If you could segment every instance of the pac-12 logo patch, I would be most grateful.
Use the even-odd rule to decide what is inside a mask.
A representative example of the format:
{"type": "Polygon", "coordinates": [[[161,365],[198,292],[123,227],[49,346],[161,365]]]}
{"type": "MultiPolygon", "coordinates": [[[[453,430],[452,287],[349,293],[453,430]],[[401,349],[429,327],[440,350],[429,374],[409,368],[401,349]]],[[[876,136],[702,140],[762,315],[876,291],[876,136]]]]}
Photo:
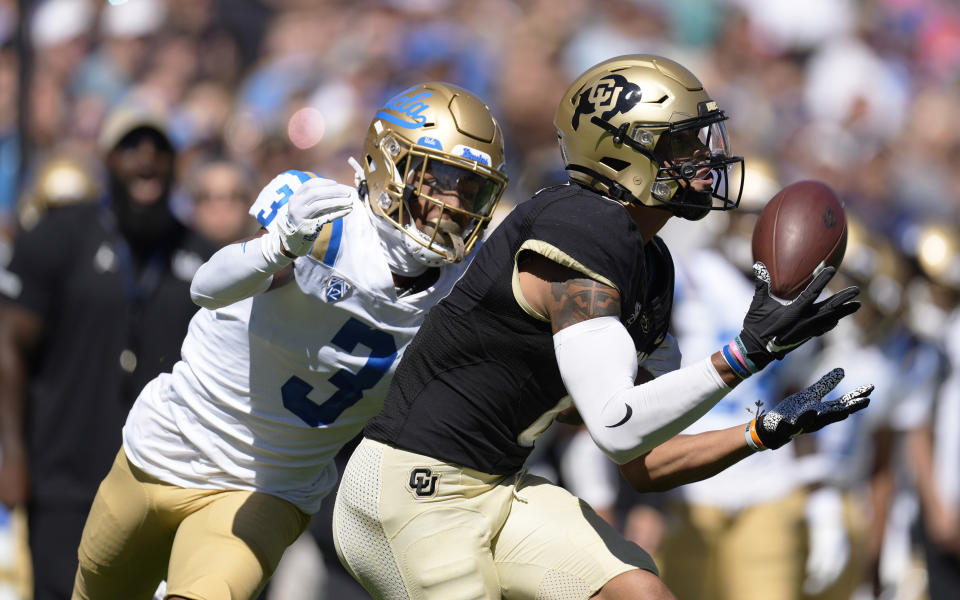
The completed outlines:
{"type": "Polygon", "coordinates": [[[575,131],[579,127],[580,115],[590,115],[602,111],[600,118],[606,121],[619,114],[624,114],[630,111],[641,100],[641,91],[639,85],[629,82],[623,75],[611,74],[600,80],[593,86],[584,90],[580,93],[575,111],[572,118],[572,126],[575,131]]]}
{"type": "Polygon", "coordinates": [[[336,275],[332,275],[327,280],[323,290],[323,298],[326,303],[334,303],[344,299],[349,295],[353,288],[352,284],[336,275]]]}
{"type": "Polygon", "coordinates": [[[422,498],[435,496],[437,492],[437,481],[440,476],[432,474],[431,469],[422,467],[412,469],[410,473],[409,486],[412,492],[418,497],[422,498]]]}

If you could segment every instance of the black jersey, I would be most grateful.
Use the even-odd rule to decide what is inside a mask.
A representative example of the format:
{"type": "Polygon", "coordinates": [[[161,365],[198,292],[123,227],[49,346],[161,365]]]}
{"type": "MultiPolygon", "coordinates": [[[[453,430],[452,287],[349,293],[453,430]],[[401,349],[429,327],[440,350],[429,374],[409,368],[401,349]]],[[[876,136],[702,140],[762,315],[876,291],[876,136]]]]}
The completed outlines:
{"type": "Polygon", "coordinates": [[[365,436],[398,447],[493,474],[508,474],[519,470],[533,447],[533,438],[550,424],[542,419],[567,394],[557,366],[550,321],[529,313],[518,303],[516,258],[525,251],[536,252],[618,289],[621,297],[621,320],[627,327],[639,352],[652,353],[667,331],[673,291],[673,268],[666,247],[658,240],[645,246],[632,218],[622,205],[571,183],[545,189],[513,211],[491,235],[452,292],[429,312],[422,327],[406,350],[392,382],[383,411],[366,424],[365,436]]]}

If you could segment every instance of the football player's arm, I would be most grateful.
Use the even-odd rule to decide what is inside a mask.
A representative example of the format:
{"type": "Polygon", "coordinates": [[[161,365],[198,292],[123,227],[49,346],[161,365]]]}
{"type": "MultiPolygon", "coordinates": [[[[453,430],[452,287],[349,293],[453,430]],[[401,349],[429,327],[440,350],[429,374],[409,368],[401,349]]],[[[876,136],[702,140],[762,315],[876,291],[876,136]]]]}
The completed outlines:
{"type": "Polygon", "coordinates": [[[352,211],[356,193],[354,189],[323,178],[313,177],[303,181],[287,172],[276,177],[259,194],[252,211],[276,197],[289,198],[285,203],[279,204],[275,200],[269,204],[273,215],[257,237],[229,245],[215,253],[196,273],[191,285],[191,299],[203,308],[216,309],[289,282],[294,259],[309,253],[322,227],[352,211]]]}
{"type": "Polygon", "coordinates": [[[642,492],[657,492],[672,489],[678,486],[708,478],[756,452],[746,444],[744,436],[744,425],[738,425],[727,429],[710,431],[692,435],[677,435],[648,452],[620,466],[621,472],[635,491],[642,492]]]}
{"type": "Polygon", "coordinates": [[[692,435],[680,435],[623,465],[620,469],[635,490],[643,492],[664,490],[712,476],[756,451],[768,448],[779,448],[800,434],[814,432],[868,406],[873,385],[862,385],[836,399],[823,400],[825,396],[837,386],[844,376],[843,369],[834,369],[806,388],[788,396],[774,407],[744,425],[692,435]]]}
{"type": "Polygon", "coordinates": [[[26,502],[29,484],[29,476],[25,435],[25,419],[24,402],[27,377],[26,357],[37,347],[43,331],[41,318],[34,313],[17,305],[5,303],[0,306],[0,456],[0,502],[11,508],[26,502]]]}
{"type": "Polygon", "coordinates": [[[556,355],[561,375],[579,413],[597,445],[617,463],[622,464],[646,452],[675,435],[703,414],[726,394],[739,380],[719,354],[641,385],[635,385],[638,370],[636,354],[632,339],[620,320],[620,297],[617,290],[540,256],[533,256],[518,263],[521,293],[532,308],[549,317],[553,329],[556,355]]]}
{"type": "Polygon", "coordinates": [[[198,269],[192,281],[190,291],[192,300],[199,306],[210,309],[220,308],[288,282],[292,277],[294,257],[285,253],[284,249],[276,244],[266,229],[261,229],[257,235],[249,239],[227,245],[219,250],[198,269]]]}

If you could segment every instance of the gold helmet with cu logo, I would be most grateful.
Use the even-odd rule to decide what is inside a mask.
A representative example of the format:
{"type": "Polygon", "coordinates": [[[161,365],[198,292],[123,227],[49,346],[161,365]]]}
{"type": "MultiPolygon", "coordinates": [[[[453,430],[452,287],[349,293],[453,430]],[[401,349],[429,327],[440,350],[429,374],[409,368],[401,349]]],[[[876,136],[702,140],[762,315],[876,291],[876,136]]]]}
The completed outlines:
{"type": "MultiPolygon", "coordinates": [[[[726,115],[709,96],[698,79],[688,70],[673,60],[653,55],[625,55],[602,62],[583,73],[564,94],[554,119],[565,167],[571,179],[604,195],[626,204],[635,203],[669,209],[676,215],[691,220],[703,218],[711,210],[727,210],[737,207],[741,189],[731,189],[731,170],[744,168],[742,157],[731,156],[724,122],[726,115]]],[[[742,183],[742,176],[734,179],[742,183]]]]}
{"type": "Polygon", "coordinates": [[[446,262],[459,262],[469,253],[485,229],[507,183],[502,132],[486,104],[467,90],[447,83],[429,82],[405,90],[388,101],[378,110],[367,132],[361,163],[369,204],[373,213],[392,226],[394,235],[417,261],[428,266],[438,266],[446,262]],[[417,214],[428,212],[432,215],[428,220],[418,219],[417,214]],[[414,201],[427,208],[416,209],[414,201]]]}

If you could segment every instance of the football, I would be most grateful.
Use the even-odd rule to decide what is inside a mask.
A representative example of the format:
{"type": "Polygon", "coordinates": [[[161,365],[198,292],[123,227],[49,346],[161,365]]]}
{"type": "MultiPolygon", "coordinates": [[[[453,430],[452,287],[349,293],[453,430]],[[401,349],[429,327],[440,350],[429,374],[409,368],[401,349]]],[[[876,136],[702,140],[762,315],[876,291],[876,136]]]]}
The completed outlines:
{"type": "Polygon", "coordinates": [[[776,297],[787,300],[796,298],[821,266],[838,267],[845,252],[847,237],[847,221],[844,206],[831,187],[821,181],[805,180],[788,185],[778,192],[763,208],[753,231],[752,242],[753,260],[762,262],[768,269],[771,280],[770,292],[776,297]]]}

